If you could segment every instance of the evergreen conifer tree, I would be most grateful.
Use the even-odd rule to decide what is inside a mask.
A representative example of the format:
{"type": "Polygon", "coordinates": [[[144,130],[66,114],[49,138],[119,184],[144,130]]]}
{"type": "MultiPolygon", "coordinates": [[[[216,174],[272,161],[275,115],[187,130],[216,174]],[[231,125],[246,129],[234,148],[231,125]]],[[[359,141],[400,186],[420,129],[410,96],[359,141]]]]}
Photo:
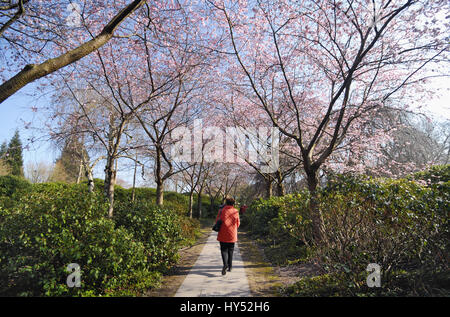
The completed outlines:
{"type": "MultiPolygon", "coordinates": [[[[22,143],[20,139],[19,132],[17,129],[15,133],[8,145],[6,153],[4,154],[5,158],[4,160],[9,166],[11,170],[11,175],[23,177],[24,175],[23,164],[22,147],[22,143]]],[[[3,150],[3,144],[2,147],[3,150]]]]}
{"type": "Polygon", "coordinates": [[[79,141],[75,138],[67,139],[61,152],[60,157],[56,160],[55,165],[60,168],[59,172],[65,178],[59,181],[66,181],[72,183],[77,181],[81,174],[81,178],[84,178],[84,168],[80,172],[81,164],[81,158],[83,153],[86,152],[84,145],[79,141]]]}

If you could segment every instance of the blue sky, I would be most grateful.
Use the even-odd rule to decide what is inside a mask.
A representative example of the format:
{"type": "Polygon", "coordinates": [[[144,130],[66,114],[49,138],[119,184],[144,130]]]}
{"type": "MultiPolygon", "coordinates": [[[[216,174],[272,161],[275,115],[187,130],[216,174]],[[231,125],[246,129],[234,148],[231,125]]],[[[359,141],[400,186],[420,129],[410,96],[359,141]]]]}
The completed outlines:
{"type": "Polygon", "coordinates": [[[29,161],[43,161],[51,163],[55,160],[57,153],[52,147],[49,142],[29,142],[38,133],[32,129],[26,129],[27,123],[37,124],[37,114],[30,109],[33,107],[45,106],[49,101],[44,97],[36,98],[31,95],[35,94],[38,81],[28,85],[5,101],[0,106],[1,111],[0,120],[0,142],[9,141],[18,128],[22,142],[22,144],[26,147],[23,152],[25,165],[29,161]]]}

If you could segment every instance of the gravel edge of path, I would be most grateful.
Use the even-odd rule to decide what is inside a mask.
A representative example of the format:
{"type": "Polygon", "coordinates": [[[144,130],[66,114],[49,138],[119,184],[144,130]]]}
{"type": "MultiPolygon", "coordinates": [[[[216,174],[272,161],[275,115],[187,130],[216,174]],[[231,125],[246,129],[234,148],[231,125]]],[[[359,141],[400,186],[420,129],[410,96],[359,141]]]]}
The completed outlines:
{"type": "Polygon", "coordinates": [[[263,250],[252,240],[248,232],[241,230],[238,233],[239,246],[250,288],[253,297],[275,297],[280,296],[277,290],[282,284],[279,276],[275,271],[273,266],[265,259],[263,250]]]}

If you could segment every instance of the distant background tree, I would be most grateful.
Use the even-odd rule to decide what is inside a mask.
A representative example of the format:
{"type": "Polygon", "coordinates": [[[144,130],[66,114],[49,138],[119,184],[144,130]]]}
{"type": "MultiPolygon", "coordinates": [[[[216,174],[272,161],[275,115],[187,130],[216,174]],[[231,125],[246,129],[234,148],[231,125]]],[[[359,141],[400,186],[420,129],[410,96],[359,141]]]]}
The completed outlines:
{"type": "Polygon", "coordinates": [[[382,148],[384,155],[383,159],[376,163],[380,165],[389,166],[390,173],[398,176],[403,176],[398,165],[411,164],[410,170],[419,171],[431,165],[448,164],[450,152],[450,124],[449,120],[441,122],[434,122],[429,118],[424,115],[403,111],[386,109],[380,113],[378,120],[374,120],[374,124],[384,125],[384,128],[388,128],[393,129],[391,139],[382,148]]]}
{"type": "Polygon", "coordinates": [[[10,141],[6,149],[5,143],[1,145],[1,149],[3,160],[10,171],[10,174],[17,176],[24,177],[23,164],[22,147],[22,143],[20,139],[19,132],[17,129],[15,133],[10,141]]]}
{"type": "Polygon", "coordinates": [[[65,175],[66,181],[72,183],[79,183],[83,179],[83,175],[85,175],[85,171],[82,160],[84,154],[89,162],[89,155],[88,155],[84,145],[80,141],[73,137],[65,140],[65,141],[60,157],[56,160],[55,165],[60,166],[58,167],[65,175]]]}
{"type": "Polygon", "coordinates": [[[4,155],[6,154],[7,150],[7,144],[5,140],[0,147],[0,176],[8,175],[10,172],[9,168],[6,163],[4,159],[4,155]]]}
{"type": "Polygon", "coordinates": [[[10,173],[10,169],[8,165],[5,160],[5,156],[7,152],[7,144],[5,140],[0,147],[0,176],[8,175],[10,173]]]}
{"type": "Polygon", "coordinates": [[[7,143],[5,140],[0,147],[0,158],[3,158],[3,155],[6,154],[7,150],[7,143]]]}
{"type": "Polygon", "coordinates": [[[52,176],[54,172],[54,169],[52,165],[43,161],[39,161],[41,162],[28,162],[25,166],[25,177],[32,183],[42,183],[50,181],[52,176]]]}

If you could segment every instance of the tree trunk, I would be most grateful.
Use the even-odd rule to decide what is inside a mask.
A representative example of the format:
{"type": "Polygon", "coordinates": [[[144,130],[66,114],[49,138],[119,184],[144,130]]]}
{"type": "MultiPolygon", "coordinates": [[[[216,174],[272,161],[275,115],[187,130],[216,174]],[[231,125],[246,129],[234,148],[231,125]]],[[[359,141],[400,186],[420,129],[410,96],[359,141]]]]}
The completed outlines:
{"type": "Polygon", "coordinates": [[[215,210],[215,205],[214,207],[215,200],[211,193],[209,195],[210,203],[209,210],[210,214],[214,215],[215,216],[214,214],[215,210]]]}
{"type": "Polygon", "coordinates": [[[202,216],[202,196],[203,186],[201,186],[198,193],[197,208],[198,216],[199,220],[202,216]]]}
{"type": "Polygon", "coordinates": [[[266,198],[268,199],[272,197],[273,193],[273,184],[272,179],[268,178],[267,180],[266,178],[266,198]]]}
{"type": "Polygon", "coordinates": [[[285,195],[285,187],[284,187],[282,175],[280,170],[279,168],[276,175],[277,177],[277,195],[280,197],[285,195]]]}
{"type": "Polygon", "coordinates": [[[136,155],[136,159],[134,168],[133,181],[132,190],[132,194],[131,201],[134,202],[135,200],[136,179],[137,169],[137,153],[136,155]]]}
{"type": "Polygon", "coordinates": [[[111,219],[113,217],[114,203],[114,193],[115,181],[115,177],[116,171],[113,171],[113,175],[110,183],[109,186],[108,202],[109,202],[108,215],[111,219]]]}
{"type": "Polygon", "coordinates": [[[81,159],[80,161],[79,168],[79,172],[77,178],[76,184],[79,184],[81,181],[83,169],[83,163],[81,159]]]}
{"type": "Polygon", "coordinates": [[[157,182],[156,193],[156,204],[159,206],[163,206],[164,200],[164,184],[162,180],[159,182],[157,182]]]}
{"type": "Polygon", "coordinates": [[[91,170],[86,169],[85,174],[88,180],[88,189],[89,193],[93,193],[94,191],[95,186],[94,181],[93,175],[91,170]]]}
{"type": "Polygon", "coordinates": [[[163,190],[164,192],[164,181],[162,175],[162,157],[161,150],[157,145],[156,150],[156,157],[155,178],[155,182],[157,186],[156,191],[156,203],[158,206],[162,206],[164,201],[163,194],[164,196],[163,190]]]}
{"type": "Polygon", "coordinates": [[[85,175],[88,181],[88,191],[89,193],[93,193],[95,188],[93,173],[93,167],[95,164],[91,167],[89,162],[87,158],[87,156],[85,152],[83,152],[82,155],[81,163],[85,173],[85,175]]]}
{"type": "Polygon", "coordinates": [[[281,182],[282,183],[278,183],[277,186],[277,193],[279,197],[280,195],[280,197],[285,195],[285,187],[283,183],[281,182]]]}
{"type": "Polygon", "coordinates": [[[109,203],[108,214],[108,215],[111,219],[113,217],[114,201],[114,188],[116,177],[116,172],[114,169],[114,158],[110,157],[107,160],[107,164],[105,168],[105,177],[104,192],[105,196],[109,203]]]}
{"type": "Polygon", "coordinates": [[[193,216],[193,201],[194,203],[193,195],[194,193],[192,189],[189,194],[189,216],[192,220],[193,216]]]}
{"type": "Polygon", "coordinates": [[[313,238],[315,243],[321,243],[324,237],[324,229],[323,218],[319,206],[318,195],[317,191],[319,182],[318,175],[318,170],[312,170],[307,173],[307,179],[308,187],[310,194],[310,202],[309,207],[313,228],[313,238]]]}

